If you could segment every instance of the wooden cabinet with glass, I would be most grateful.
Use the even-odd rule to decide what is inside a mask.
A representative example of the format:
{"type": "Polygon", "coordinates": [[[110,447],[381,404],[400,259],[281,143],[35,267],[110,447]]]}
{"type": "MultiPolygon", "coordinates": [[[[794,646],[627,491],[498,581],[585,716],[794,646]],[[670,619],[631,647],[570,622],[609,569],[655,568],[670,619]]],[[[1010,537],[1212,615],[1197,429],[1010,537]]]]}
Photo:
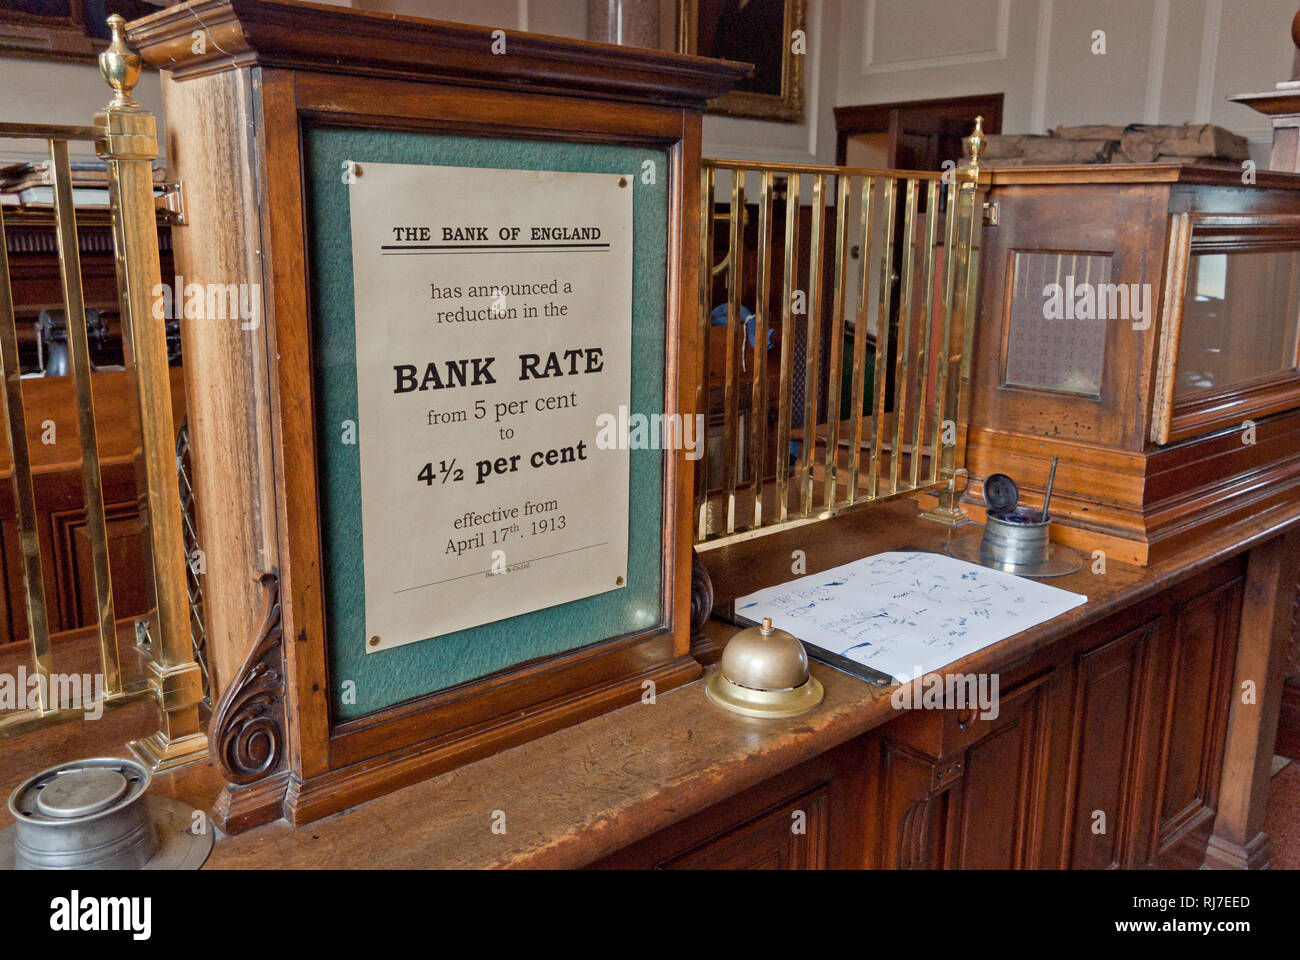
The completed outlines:
{"type": "Polygon", "coordinates": [[[982,479],[994,473],[1010,473],[1030,499],[1041,498],[1053,456],[1060,457],[1052,506],[1062,542],[1145,565],[1208,525],[1228,523],[1300,493],[1300,175],[1261,172],[1248,184],[1239,168],[1163,164],[1114,167],[1028,167],[994,171],[989,198],[999,222],[984,229],[980,310],[973,368],[967,507],[982,520],[982,479]]]}

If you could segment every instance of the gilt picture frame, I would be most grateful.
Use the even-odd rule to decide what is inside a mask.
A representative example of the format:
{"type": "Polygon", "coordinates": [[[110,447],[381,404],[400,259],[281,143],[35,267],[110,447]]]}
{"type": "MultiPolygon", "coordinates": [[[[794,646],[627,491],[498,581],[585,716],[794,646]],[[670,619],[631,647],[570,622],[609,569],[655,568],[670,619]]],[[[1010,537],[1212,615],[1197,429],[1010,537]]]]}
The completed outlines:
{"type": "Polygon", "coordinates": [[[804,112],[804,53],[799,45],[806,44],[806,0],[678,0],[678,50],[683,53],[753,63],[755,71],[728,93],[709,101],[708,113],[787,123],[802,123],[804,112]]]}
{"type": "Polygon", "coordinates": [[[55,60],[94,63],[99,53],[107,48],[110,39],[107,21],[108,14],[117,13],[130,20],[146,16],[167,5],[167,0],[8,0],[0,9],[0,57],[55,60]]]}

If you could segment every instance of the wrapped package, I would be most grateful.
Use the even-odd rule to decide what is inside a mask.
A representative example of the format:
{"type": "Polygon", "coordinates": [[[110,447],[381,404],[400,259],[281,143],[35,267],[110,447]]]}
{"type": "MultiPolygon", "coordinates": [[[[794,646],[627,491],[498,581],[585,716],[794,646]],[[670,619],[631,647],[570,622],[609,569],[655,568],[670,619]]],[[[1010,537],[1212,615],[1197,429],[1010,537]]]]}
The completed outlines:
{"type": "Polygon", "coordinates": [[[1133,124],[1126,128],[1121,139],[1120,151],[1127,162],[1142,163],[1156,162],[1159,156],[1193,159],[1218,160],[1239,162],[1249,157],[1246,139],[1213,124],[1159,125],[1133,124]]]}
{"type": "Polygon", "coordinates": [[[1108,161],[1116,146],[1116,142],[1111,140],[1079,140],[1042,136],[1044,137],[1027,137],[1022,150],[1022,156],[1031,163],[1056,164],[1103,163],[1108,161]]]}
{"type": "Polygon", "coordinates": [[[1051,131],[1051,137],[1073,140],[1087,140],[1120,141],[1126,128],[1122,125],[1080,125],[1078,126],[1058,126],[1051,131]]]}

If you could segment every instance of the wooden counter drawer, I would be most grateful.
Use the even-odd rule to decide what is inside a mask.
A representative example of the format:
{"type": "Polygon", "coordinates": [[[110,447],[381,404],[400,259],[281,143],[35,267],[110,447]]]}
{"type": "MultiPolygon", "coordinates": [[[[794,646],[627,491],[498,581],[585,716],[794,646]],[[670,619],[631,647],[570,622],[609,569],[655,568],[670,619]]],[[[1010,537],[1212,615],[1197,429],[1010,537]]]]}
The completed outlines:
{"type": "Polygon", "coordinates": [[[829,796],[830,786],[823,782],[802,794],[776,806],[716,837],[656,865],[662,869],[825,869],[826,862],[829,796]]]}
{"type": "Polygon", "coordinates": [[[879,755],[879,739],[869,735],[852,740],[701,811],[591,865],[598,869],[850,869],[864,867],[868,803],[874,783],[875,760],[879,755]]]}

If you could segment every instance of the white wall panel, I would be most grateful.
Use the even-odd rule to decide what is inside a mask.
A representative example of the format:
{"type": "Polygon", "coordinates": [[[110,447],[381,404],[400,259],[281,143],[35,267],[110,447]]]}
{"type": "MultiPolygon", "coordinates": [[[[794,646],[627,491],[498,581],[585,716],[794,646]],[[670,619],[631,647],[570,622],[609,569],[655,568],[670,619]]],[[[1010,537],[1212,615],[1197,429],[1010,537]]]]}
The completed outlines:
{"type": "Polygon", "coordinates": [[[866,0],[862,48],[862,72],[866,74],[1002,60],[1007,56],[1011,0],[967,0],[960,6],[960,16],[953,16],[954,8],[950,0],[866,0]]]}

